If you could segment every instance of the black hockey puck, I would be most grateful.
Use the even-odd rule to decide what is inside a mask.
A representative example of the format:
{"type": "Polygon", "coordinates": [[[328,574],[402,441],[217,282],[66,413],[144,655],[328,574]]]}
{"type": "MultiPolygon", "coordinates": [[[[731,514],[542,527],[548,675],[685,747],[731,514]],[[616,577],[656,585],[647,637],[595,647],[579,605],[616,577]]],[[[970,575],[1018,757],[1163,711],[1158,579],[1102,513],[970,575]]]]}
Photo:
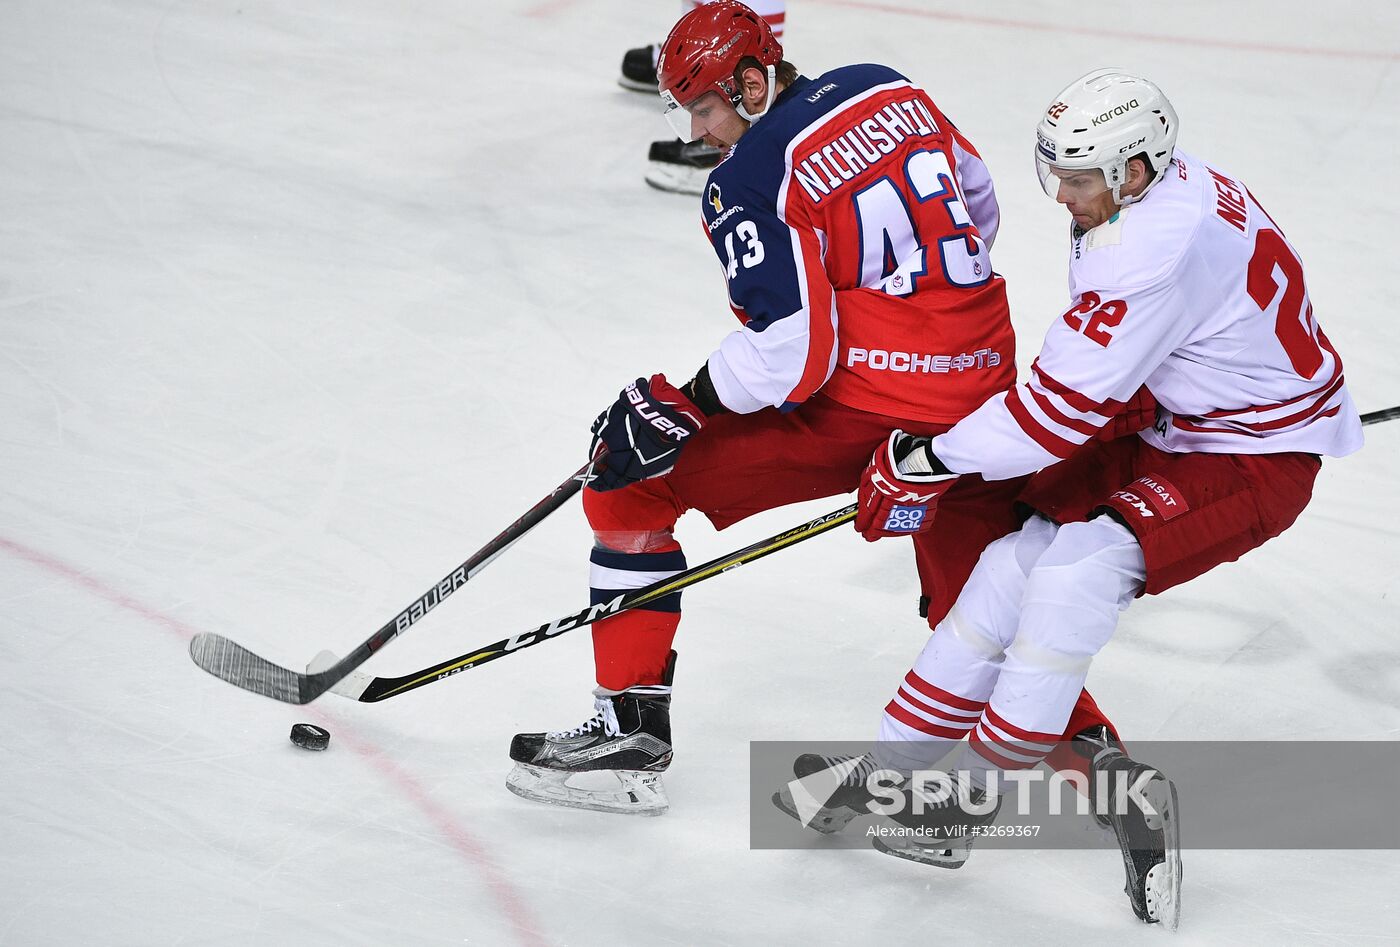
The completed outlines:
{"type": "Polygon", "coordinates": [[[303,723],[293,725],[290,734],[291,741],[300,747],[311,750],[323,750],[327,749],[330,739],[329,731],[319,726],[303,723]]]}

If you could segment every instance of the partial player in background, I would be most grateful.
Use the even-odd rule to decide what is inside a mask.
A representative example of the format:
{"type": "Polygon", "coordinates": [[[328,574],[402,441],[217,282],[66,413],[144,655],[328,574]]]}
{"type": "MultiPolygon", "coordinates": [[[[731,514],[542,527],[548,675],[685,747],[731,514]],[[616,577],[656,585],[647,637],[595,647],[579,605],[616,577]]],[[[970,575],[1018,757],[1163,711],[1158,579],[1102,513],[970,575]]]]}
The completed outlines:
{"type": "MultiPolygon", "coordinates": [[[[896,430],[877,453],[863,481],[857,527],[868,540],[902,534],[912,508],[937,528],[939,495],[971,475],[1000,480],[1036,472],[1020,498],[1034,512],[1021,529],[989,545],[949,616],[938,627],[911,672],[940,689],[970,722],[968,741],[951,770],[968,778],[970,800],[994,791],[1003,773],[1036,766],[1061,738],[1094,657],[1113,635],[1119,613],[1141,594],[1157,594],[1236,559],[1287,529],[1307,505],[1323,455],[1343,457],[1363,444],[1359,419],[1344,383],[1342,361],[1316,321],[1299,257],[1281,229],[1236,175],[1176,149],[1177,114],[1155,84],[1116,69],[1099,69],[1077,80],[1053,99],[1037,129],[1036,161],[1043,188],[1073,216],[1070,252],[1070,306],[1051,326],[1027,381],[995,397],[945,433],[933,437],[896,430]],[[1136,437],[1085,444],[1144,383],[1159,404],[1155,424],[1136,437]]],[[[1171,863],[1164,833],[1174,826],[1174,787],[1158,772],[1148,794],[1163,815],[1156,823],[1135,803],[1114,823],[1128,870],[1128,892],[1139,918],[1152,922],[1177,911],[1180,865],[1171,863]]],[[[911,836],[879,848],[916,860],[955,867],[967,858],[972,832],[997,817],[963,812],[955,801],[901,821],[944,836],[924,846],[911,836]]],[[[898,771],[927,769],[953,746],[910,727],[886,711],[874,763],[898,771]]],[[[1095,750],[1099,768],[1133,769],[1136,765],[1100,733],[1095,750]]]]}
{"type": "MultiPolygon", "coordinates": [[[[648,154],[648,169],[643,178],[649,185],[663,191],[699,196],[711,171],[723,155],[719,148],[704,142],[674,138],[652,142],[648,154]]],[[[661,44],[651,44],[643,47],[627,50],[622,61],[619,84],[628,89],[653,94],[659,93],[656,69],[661,44]]],[[[785,25],[786,0],[755,0],[747,5],[768,24],[775,38],[781,43],[785,25]]],[[[700,5],[705,0],[682,0],[683,15],[700,5]]]]}
{"type": "MultiPolygon", "coordinates": [[[[923,90],[884,65],[847,66],[812,79],[799,75],[764,20],[742,4],[719,0],[683,16],[662,47],[659,71],[668,116],[679,135],[731,151],[709,176],[701,214],[741,328],[727,335],[693,378],[678,388],[661,375],[637,379],[595,421],[596,475],[583,500],[596,539],[591,556],[594,602],[663,579],[687,567],[672,530],[682,512],[699,509],[719,530],[765,509],[854,490],[872,449],[896,427],[933,435],[1014,383],[1013,339],[1003,280],[993,271],[989,253],[999,222],[991,177],[976,151],[923,90]]],[[[670,764],[671,644],[680,620],[680,595],[595,624],[596,714],[574,730],[516,735],[510,789],[537,801],[614,811],[656,813],[667,807],[658,774],[670,764]],[[592,769],[617,772],[623,788],[611,793],[567,784],[569,777],[592,769]]],[[[930,621],[943,617],[986,543],[1014,528],[1015,481],[986,483],[974,475],[962,478],[944,499],[937,526],[915,539],[916,558],[930,621]]],[[[1078,727],[1107,723],[1084,694],[1078,727]]],[[[920,724],[944,733],[937,716],[920,724]]]]}

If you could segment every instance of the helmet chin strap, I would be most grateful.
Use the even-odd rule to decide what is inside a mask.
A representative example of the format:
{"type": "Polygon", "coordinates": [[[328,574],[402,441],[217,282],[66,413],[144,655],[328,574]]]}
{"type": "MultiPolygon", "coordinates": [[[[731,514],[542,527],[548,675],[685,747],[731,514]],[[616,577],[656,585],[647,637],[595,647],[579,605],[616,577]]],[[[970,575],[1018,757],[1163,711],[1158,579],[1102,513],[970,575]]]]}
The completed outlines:
{"type": "Polygon", "coordinates": [[[751,125],[755,123],[766,114],[772,103],[775,96],[775,83],[776,67],[770,64],[767,68],[767,93],[763,107],[757,114],[749,114],[741,98],[737,112],[742,118],[751,125]]]}
{"type": "Polygon", "coordinates": [[[1115,205],[1121,209],[1125,204],[1120,192],[1123,185],[1126,181],[1126,160],[1120,164],[1103,169],[1106,182],[1110,177],[1111,170],[1113,182],[1111,186],[1112,198],[1115,205]]]}
{"type": "Polygon", "coordinates": [[[1122,180],[1119,184],[1115,184],[1112,189],[1114,202],[1120,209],[1142,200],[1155,184],[1162,178],[1161,174],[1149,182],[1142,192],[1136,195],[1121,195],[1121,189],[1126,183],[1127,173],[1125,161],[1122,173],[1122,180]]]}

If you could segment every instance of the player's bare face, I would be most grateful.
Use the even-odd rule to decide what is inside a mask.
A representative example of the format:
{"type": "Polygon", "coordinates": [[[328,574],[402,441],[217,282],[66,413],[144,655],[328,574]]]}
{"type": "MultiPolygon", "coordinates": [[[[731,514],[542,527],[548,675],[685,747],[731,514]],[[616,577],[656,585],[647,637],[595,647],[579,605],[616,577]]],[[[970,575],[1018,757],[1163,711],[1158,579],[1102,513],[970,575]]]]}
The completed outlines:
{"type": "Polygon", "coordinates": [[[1084,230],[1090,230],[1108,221],[1119,209],[1100,169],[1070,170],[1054,168],[1050,170],[1057,180],[1056,200],[1066,206],[1077,226],[1084,230]]]}

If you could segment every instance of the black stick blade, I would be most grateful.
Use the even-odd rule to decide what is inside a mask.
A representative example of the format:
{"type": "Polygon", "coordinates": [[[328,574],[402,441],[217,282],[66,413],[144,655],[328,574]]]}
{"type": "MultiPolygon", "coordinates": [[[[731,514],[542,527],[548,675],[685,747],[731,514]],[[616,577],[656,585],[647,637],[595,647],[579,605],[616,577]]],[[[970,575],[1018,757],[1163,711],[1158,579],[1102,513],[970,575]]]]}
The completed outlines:
{"type": "Polygon", "coordinates": [[[1376,411],[1361,415],[1360,420],[1363,425],[1368,425],[1397,418],[1400,418],[1400,406],[1389,408],[1376,411]]]}
{"type": "Polygon", "coordinates": [[[304,704],[318,694],[307,694],[308,688],[304,687],[308,676],[276,665],[222,636],[215,634],[203,633],[195,636],[190,645],[191,659],[200,667],[209,673],[240,688],[287,703],[304,704]]]}

